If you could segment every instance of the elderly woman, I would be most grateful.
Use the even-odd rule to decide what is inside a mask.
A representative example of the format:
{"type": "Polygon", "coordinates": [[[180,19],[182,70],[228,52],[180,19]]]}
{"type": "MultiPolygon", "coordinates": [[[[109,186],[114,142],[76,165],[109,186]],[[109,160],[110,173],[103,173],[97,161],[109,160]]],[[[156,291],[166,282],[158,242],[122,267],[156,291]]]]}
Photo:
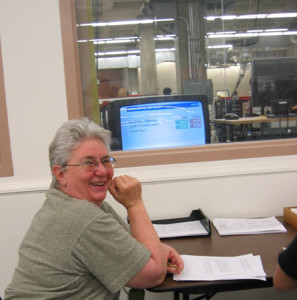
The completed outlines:
{"type": "Polygon", "coordinates": [[[113,179],[115,159],[109,155],[108,148],[110,138],[108,132],[87,119],[68,121],[58,130],[49,148],[50,165],[52,172],[52,182],[50,190],[46,194],[46,199],[39,212],[35,216],[29,229],[21,244],[19,251],[19,262],[10,284],[5,291],[5,299],[84,299],[118,299],[122,287],[145,288],[160,284],[164,279],[167,272],[178,273],[183,269],[183,263],[177,252],[172,248],[161,243],[153,227],[143,203],[140,183],[135,178],[128,176],[120,176],[113,179]],[[108,191],[120,203],[126,208],[130,223],[131,232],[127,230],[126,225],[111,207],[104,200],[108,191]],[[168,261],[176,267],[167,267],[168,261]]]}

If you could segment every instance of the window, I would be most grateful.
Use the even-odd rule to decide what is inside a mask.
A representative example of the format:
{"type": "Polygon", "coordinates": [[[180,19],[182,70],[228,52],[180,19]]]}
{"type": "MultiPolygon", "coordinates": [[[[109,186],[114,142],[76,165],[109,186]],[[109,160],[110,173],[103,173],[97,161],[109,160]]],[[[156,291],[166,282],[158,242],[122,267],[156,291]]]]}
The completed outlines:
{"type": "Polygon", "coordinates": [[[3,65],[2,61],[1,42],[0,45],[0,129],[1,127],[0,134],[0,177],[9,176],[13,176],[13,171],[11,155],[10,146],[10,141],[8,125],[5,94],[4,82],[3,65]]]}
{"type": "MultiPolygon", "coordinates": [[[[271,112],[271,105],[259,105],[259,99],[251,99],[254,88],[269,92],[268,96],[278,101],[283,95],[274,96],[270,91],[278,91],[276,78],[267,78],[267,74],[260,74],[254,79],[252,69],[253,61],[260,59],[283,59],[296,56],[296,34],[293,25],[297,17],[297,2],[288,0],[266,4],[261,2],[256,6],[245,0],[232,1],[232,5],[226,1],[140,1],[106,1],[96,0],[88,2],[78,0],[74,9],[74,1],[70,1],[67,10],[61,8],[61,20],[66,10],[76,12],[76,24],[72,19],[72,26],[67,35],[63,34],[63,39],[72,39],[71,48],[64,47],[65,56],[76,54],[80,61],[80,70],[67,72],[67,66],[73,66],[75,59],[71,62],[65,61],[66,81],[79,73],[81,77],[80,85],[76,85],[76,90],[83,98],[83,111],[78,114],[85,115],[99,122],[98,104],[103,105],[107,101],[115,101],[127,96],[161,94],[164,87],[170,86],[173,94],[204,94],[208,95],[212,134],[212,143],[204,146],[153,150],[131,151],[116,151],[119,167],[215,160],[221,160],[297,154],[297,134],[296,117],[289,120],[280,118],[266,120],[264,124],[260,122],[236,125],[216,122],[230,112],[238,114],[241,118],[252,117],[271,112]],[[128,24],[114,22],[130,20],[128,24]],[[287,13],[284,15],[276,15],[276,13],[287,13]],[[151,24],[146,19],[154,20],[151,24]],[[76,34],[79,40],[76,45],[76,34]],[[254,87],[254,80],[258,86],[254,87]]],[[[297,72],[294,68],[291,75],[294,82],[297,72]]]]}

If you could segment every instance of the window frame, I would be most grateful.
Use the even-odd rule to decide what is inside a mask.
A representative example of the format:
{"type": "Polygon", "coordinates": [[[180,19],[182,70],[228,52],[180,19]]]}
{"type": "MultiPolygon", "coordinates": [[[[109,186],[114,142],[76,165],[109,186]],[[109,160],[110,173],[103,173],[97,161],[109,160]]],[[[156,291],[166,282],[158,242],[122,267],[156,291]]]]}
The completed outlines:
{"type": "Polygon", "coordinates": [[[62,41],[64,64],[65,79],[66,93],[68,113],[68,118],[71,119],[80,118],[84,116],[83,105],[82,89],[80,69],[79,52],[77,42],[78,38],[77,36],[76,23],[75,4],[75,0],[59,0],[60,17],[61,29],[62,41]]]}
{"type": "Polygon", "coordinates": [[[3,63],[2,56],[1,39],[0,42],[0,129],[1,127],[0,134],[0,177],[8,177],[14,175],[12,161],[9,130],[8,121],[5,90],[4,78],[3,63]]]}
{"type": "MultiPolygon", "coordinates": [[[[297,155],[297,138],[290,139],[286,139],[246,142],[241,142],[218,144],[210,144],[202,146],[154,150],[128,151],[114,151],[113,154],[117,159],[117,167],[121,168],[126,167],[132,167],[156,165],[186,163],[252,158],[291,155],[297,155]]],[[[65,81],[67,93],[67,98],[69,118],[78,118],[83,117],[82,91],[80,77],[79,58],[77,40],[75,13],[75,0],[59,0],[64,59],[65,77],[65,81]],[[65,59],[70,57],[72,59],[65,59]]]]}

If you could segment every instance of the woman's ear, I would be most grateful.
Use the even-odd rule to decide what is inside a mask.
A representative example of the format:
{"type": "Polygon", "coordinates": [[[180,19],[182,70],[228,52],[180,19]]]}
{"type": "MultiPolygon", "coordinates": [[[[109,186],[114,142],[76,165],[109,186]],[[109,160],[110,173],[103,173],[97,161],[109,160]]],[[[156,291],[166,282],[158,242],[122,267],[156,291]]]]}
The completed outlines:
{"type": "Polygon", "coordinates": [[[64,172],[61,167],[62,166],[56,165],[53,168],[53,173],[55,176],[57,180],[60,184],[61,186],[65,186],[65,181],[64,172]]]}

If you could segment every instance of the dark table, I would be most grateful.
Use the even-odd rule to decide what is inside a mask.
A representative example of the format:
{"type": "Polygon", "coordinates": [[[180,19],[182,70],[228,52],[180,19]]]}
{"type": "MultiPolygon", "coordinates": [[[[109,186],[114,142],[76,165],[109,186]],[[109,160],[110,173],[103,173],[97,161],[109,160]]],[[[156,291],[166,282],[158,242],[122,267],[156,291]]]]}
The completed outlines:
{"type": "Polygon", "coordinates": [[[189,294],[204,294],[196,299],[210,299],[214,294],[220,292],[270,287],[274,286],[273,285],[272,279],[279,252],[292,241],[297,234],[297,229],[284,222],[282,217],[277,218],[287,229],[287,233],[276,233],[248,235],[224,236],[220,236],[211,223],[212,233],[210,237],[194,237],[167,239],[162,239],[163,242],[175,248],[181,254],[205,256],[236,256],[251,253],[254,255],[260,255],[264,269],[267,275],[267,281],[253,280],[235,280],[213,281],[174,281],[172,275],[168,274],[164,281],[161,285],[148,289],[149,291],[158,293],[171,291],[174,292],[174,299],[178,300],[181,293],[184,300],[189,299],[189,294]]]}

